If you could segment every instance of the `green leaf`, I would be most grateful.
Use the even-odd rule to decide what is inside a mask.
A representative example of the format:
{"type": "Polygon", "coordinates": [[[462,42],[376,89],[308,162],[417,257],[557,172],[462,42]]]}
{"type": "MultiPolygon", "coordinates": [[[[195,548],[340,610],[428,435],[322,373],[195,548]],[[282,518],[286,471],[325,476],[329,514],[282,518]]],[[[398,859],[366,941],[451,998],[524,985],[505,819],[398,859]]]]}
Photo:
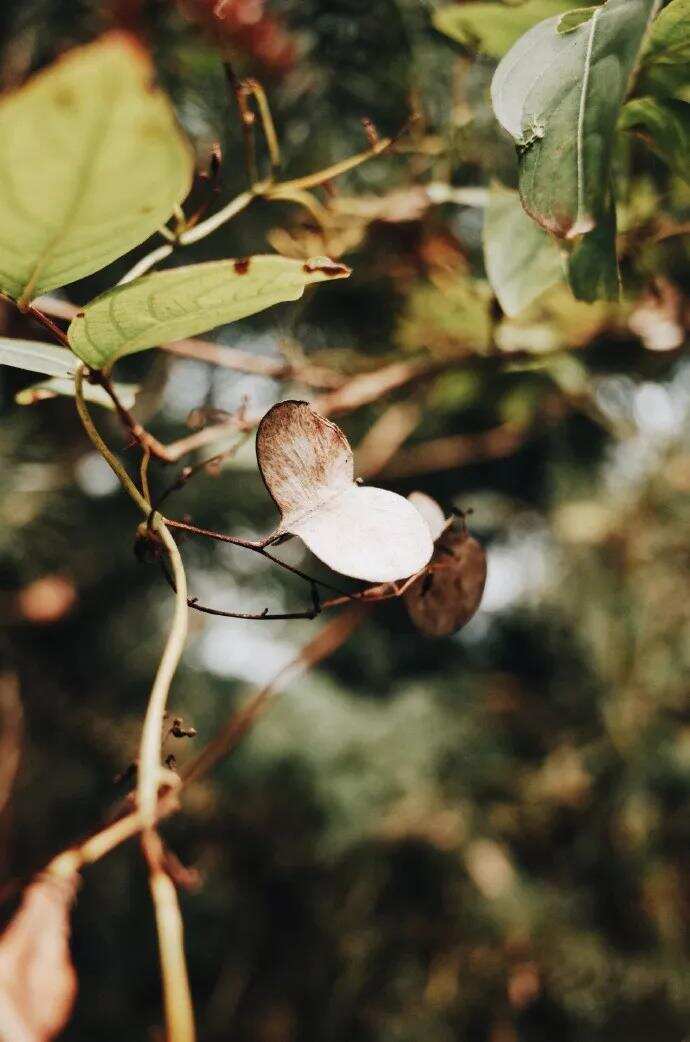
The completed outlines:
{"type": "Polygon", "coordinates": [[[51,376],[66,378],[73,378],[75,369],[75,359],[72,353],[64,348],[58,347],[48,343],[10,338],[0,336],[0,364],[8,365],[14,367],[51,376]]]}
{"type": "Polygon", "coordinates": [[[593,12],[592,17],[564,35],[557,33],[558,16],[540,23],[519,40],[500,63],[492,82],[492,101],[497,118],[518,145],[520,194],[526,210],[537,222],[556,236],[571,238],[591,230],[606,214],[611,156],[615,127],[646,28],[654,9],[654,0],[610,0],[593,12]]]}
{"type": "Polygon", "coordinates": [[[659,14],[652,25],[642,57],[643,65],[648,66],[654,63],[665,64],[683,64],[690,63],[690,0],[672,0],[659,14]]]}
{"type": "Polygon", "coordinates": [[[153,69],[148,55],[134,39],[122,33],[110,33],[91,45],[75,49],[0,101],[0,291],[25,302],[39,294],[92,273],[147,239],[169,216],[188,191],[193,170],[192,154],[176,123],[174,113],[164,93],[152,86],[153,69]]]}
{"type": "Polygon", "coordinates": [[[652,93],[681,98],[690,102],[690,0],[672,0],[660,13],[652,24],[643,53],[636,93],[641,95],[652,93]]]}
{"type": "Polygon", "coordinates": [[[568,10],[568,0],[526,0],[518,6],[506,5],[496,2],[483,2],[479,0],[470,4],[453,4],[439,8],[433,15],[433,24],[437,29],[468,48],[494,58],[501,58],[523,34],[539,21],[568,10]]]}
{"type": "Polygon", "coordinates": [[[347,277],[351,272],[346,266],[324,258],[302,261],[274,255],[234,260],[215,261],[158,272],[114,288],[92,301],[70,324],[68,335],[71,349],[92,368],[110,367],[117,358],[174,340],[199,334],[219,325],[238,320],[281,302],[299,299],[307,285],[325,280],[347,277]]]}
{"type": "Polygon", "coordinates": [[[517,192],[493,185],[490,191],[484,220],[483,239],[485,266],[489,280],[503,310],[509,316],[517,315],[543,292],[563,277],[563,268],[559,250],[555,243],[524,211],[517,192]]]}
{"type": "Polygon", "coordinates": [[[597,300],[619,301],[621,284],[616,249],[616,216],[615,205],[611,197],[606,215],[601,218],[593,230],[579,238],[572,248],[567,265],[568,281],[574,295],[579,300],[592,303],[597,300]]]}
{"type": "Polygon", "coordinates": [[[572,10],[561,16],[556,27],[559,34],[564,35],[575,30],[582,24],[590,19],[599,5],[579,8],[572,10]]]}
{"type": "Polygon", "coordinates": [[[687,181],[690,181],[690,103],[670,99],[658,99],[647,97],[632,100],[624,107],[619,125],[641,137],[655,153],[659,155],[671,168],[674,172],[687,181]]]}
{"type": "MultiPolygon", "coordinates": [[[[41,381],[23,389],[15,394],[15,402],[20,405],[34,405],[41,401],[52,399],[57,396],[75,397],[75,387],[74,380],[60,377],[53,377],[47,380],[41,381]]],[[[112,400],[103,387],[85,382],[83,386],[83,396],[89,402],[115,411],[115,406],[112,400]]],[[[121,404],[127,409],[133,408],[139,386],[134,384],[115,383],[113,387],[121,404]]]]}

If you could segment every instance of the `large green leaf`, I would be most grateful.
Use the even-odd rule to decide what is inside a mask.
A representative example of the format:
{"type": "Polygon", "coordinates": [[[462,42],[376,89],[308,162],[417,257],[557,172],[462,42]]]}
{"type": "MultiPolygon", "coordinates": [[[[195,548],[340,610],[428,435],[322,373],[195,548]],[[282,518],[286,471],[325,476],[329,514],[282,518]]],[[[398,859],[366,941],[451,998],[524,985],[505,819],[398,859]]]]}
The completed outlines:
{"type": "Polygon", "coordinates": [[[92,273],[148,238],[168,217],[188,191],[194,166],[190,149],[178,127],[167,97],[152,85],[153,69],[145,50],[125,33],[111,33],[90,45],[77,48],[0,101],[0,291],[24,302],[46,291],[92,273]]]}
{"type": "Polygon", "coordinates": [[[117,358],[177,339],[196,335],[219,325],[241,319],[278,303],[299,298],[308,284],[347,276],[351,272],[346,266],[324,258],[302,261],[274,255],[234,260],[215,261],[158,272],[114,288],[92,301],[71,323],[68,332],[71,349],[93,369],[111,366],[117,358]]]}
{"type": "Polygon", "coordinates": [[[632,100],[623,109],[620,126],[637,134],[680,176],[690,182],[690,104],[683,101],[646,97],[632,100]]]}
{"type": "Polygon", "coordinates": [[[490,191],[484,220],[483,239],[485,266],[489,280],[504,312],[511,317],[519,313],[552,285],[563,278],[563,267],[558,247],[548,234],[529,218],[523,209],[517,192],[493,185],[490,191]]]}
{"type": "Polygon", "coordinates": [[[451,4],[437,9],[433,16],[433,24],[437,29],[468,48],[495,58],[501,58],[525,32],[538,22],[553,15],[567,11],[570,5],[569,0],[526,0],[518,6],[507,5],[497,2],[483,2],[479,1],[468,4],[451,4]]]}
{"type": "Polygon", "coordinates": [[[528,213],[547,230],[560,237],[573,237],[591,230],[607,213],[610,162],[615,127],[647,25],[655,7],[655,0],[609,0],[575,28],[565,33],[558,33],[558,16],[540,23],[519,40],[500,63],[492,83],[492,98],[496,116],[518,145],[521,199],[528,213]]]}

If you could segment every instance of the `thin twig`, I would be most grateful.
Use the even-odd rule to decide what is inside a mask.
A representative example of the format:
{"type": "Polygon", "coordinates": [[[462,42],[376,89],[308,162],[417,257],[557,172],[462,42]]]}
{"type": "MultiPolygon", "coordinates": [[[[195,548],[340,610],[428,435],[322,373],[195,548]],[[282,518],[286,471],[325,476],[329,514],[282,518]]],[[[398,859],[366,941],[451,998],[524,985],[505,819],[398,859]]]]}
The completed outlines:
{"type": "MultiPolygon", "coordinates": [[[[176,592],[173,620],[152,687],[144,720],[139,750],[137,796],[138,818],[143,835],[142,844],[149,864],[151,893],[155,911],[160,953],[166,1015],[168,1042],[194,1042],[195,1034],[193,1012],[185,959],[181,919],[174,886],[161,866],[160,841],[155,831],[158,809],[161,776],[160,739],[168,693],[185,645],[188,625],[187,590],[185,571],[178,548],[162,517],[156,513],[151,526],[167,551],[172,567],[176,592]]],[[[150,515],[150,506],[100,437],[90,417],[83,395],[84,366],[79,364],[75,380],[75,394],[78,411],[86,432],[97,449],[110,465],[134,501],[146,515],[150,515]]]]}
{"type": "Polygon", "coordinates": [[[244,157],[248,183],[251,189],[255,185],[258,179],[255,150],[254,131],[255,115],[246,101],[251,92],[247,90],[244,83],[237,75],[231,62],[227,59],[223,64],[227,84],[234,98],[237,108],[242,132],[244,148],[244,157]]]}
{"type": "Polygon", "coordinates": [[[263,376],[277,380],[295,380],[305,385],[320,388],[334,389],[344,384],[347,378],[342,374],[333,370],[306,362],[299,365],[292,364],[284,359],[267,357],[215,342],[195,339],[185,339],[163,345],[164,350],[171,354],[206,362],[231,370],[263,376]]]}
{"type": "Polygon", "coordinates": [[[142,846],[149,869],[149,885],[156,919],[167,1034],[167,1042],[194,1042],[196,1036],[192,1000],[184,950],[184,928],[175,886],[164,866],[164,849],[160,838],[154,830],[142,834],[142,846]]]}
{"type": "Polygon", "coordinates": [[[285,570],[312,584],[320,585],[343,596],[349,596],[336,587],[324,581],[313,577],[273,555],[267,548],[271,540],[249,540],[204,528],[166,517],[165,522],[168,527],[181,530],[210,539],[244,548],[259,554],[285,570]]]}
{"type": "Polygon", "coordinates": [[[525,425],[508,422],[480,433],[468,435],[453,435],[424,442],[402,450],[382,469],[386,479],[405,477],[448,469],[488,460],[499,459],[514,453],[521,447],[530,432],[525,425]]]}
{"type": "MultiPolygon", "coordinates": [[[[242,738],[265,710],[270,702],[293,681],[336,651],[365,619],[367,610],[364,605],[355,605],[330,622],[265,686],[255,693],[237,713],[233,713],[221,730],[193,760],[183,768],[180,786],[173,789],[168,786],[159,793],[156,814],[159,821],[180,809],[179,795],[190,785],[203,777],[236,748],[242,738]]],[[[87,865],[94,863],[142,830],[141,813],[137,808],[92,835],[81,843],[64,851],[53,859],[47,869],[51,873],[69,876],[87,865]]]]}
{"type": "Polygon", "coordinates": [[[28,305],[23,312],[33,318],[51,332],[58,342],[69,349],[70,347],[69,341],[66,333],[62,330],[41,310],[35,305],[28,305]]]}
{"type": "Polygon", "coordinates": [[[20,763],[23,727],[23,714],[21,701],[19,695],[19,685],[17,677],[13,674],[5,673],[0,676],[0,711],[2,718],[2,734],[0,740],[0,812],[3,811],[8,801],[16,778],[20,763]]]}
{"type": "Polygon", "coordinates": [[[150,270],[155,264],[171,255],[175,246],[175,241],[160,246],[146,255],[133,265],[119,281],[117,285],[122,286],[142,276],[150,270]]]}
{"type": "Polygon", "coordinates": [[[245,89],[253,95],[258,107],[258,111],[269,155],[271,170],[271,177],[274,177],[281,164],[281,156],[280,147],[266,93],[258,80],[251,78],[244,80],[245,89]]]}
{"type": "Polygon", "coordinates": [[[227,611],[213,608],[199,604],[197,598],[189,598],[187,603],[189,607],[202,613],[220,617],[253,621],[298,620],[314,620],[320,612],[320,607],[302,611],[279,613],[270,613],[267,609],[260,613],[244,613],[227,611]]]}
{"type": "Polygon", "coordinates": [[[175,584],[175,607],[171,627],[151,691],[144,721],[139,749],[137,799],[145,829],[154,828],[160,768],[160,738],[168,693],[186,642],[188,623],[186,575],[178,547],[160,515],[155,515],[153,527],[165,547],[172,567],[175,584]]]}
{"type": "Polygon", "coordinates": [[[345,611],[327,625],[264,687],[255,693],[239,711],[232,716],[218,734],[191,763],[185,766],[181,772],[183,789],[206,774],[222,759],[233,751],[241,739],[266,709],[272,700],[285,689],[287,685],[329,656],[345,642],[366,617],[366,607],[356,605],[345,611]]]}

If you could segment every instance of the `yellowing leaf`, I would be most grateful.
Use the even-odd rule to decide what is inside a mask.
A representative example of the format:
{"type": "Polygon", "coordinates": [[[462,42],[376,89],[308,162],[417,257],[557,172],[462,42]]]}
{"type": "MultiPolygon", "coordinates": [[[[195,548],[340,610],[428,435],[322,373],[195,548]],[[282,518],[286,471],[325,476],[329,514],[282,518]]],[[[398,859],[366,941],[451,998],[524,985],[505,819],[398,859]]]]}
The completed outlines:
{"type": "Polygon", "coordinates": [[[77,983],[69,949],[69,915],[77,881],[46,875],[35,880],[25,891],[21,905],[0,939],[0,1038],[5,1042],[47,1042],[61,1031],[70,1015],[76,993],[77,983]]]}
{"type": "Polygon", "coordinates": [[[415,626],[426,635],[440,637],[449,635],[457,631],[471,619],[480,605],[485,585],[487,569],[485,552],[477,540],[470,536],[464,527],[459,531],[450,528],[443,532],[438,540],[431,565],[411,586],[404,595],[406,607],[415,626]]]}
{"type": "Polygon", "coordinates": [[[180,131],[166,96],[152,85],[153,69],[149,56],[135,40],[124,33],[111,33],[90,45],[74,49],[0,102],[0,289],[13,298],[28,301],[39,294],[93,273],[148,238],[167,218],[189,190],[193,168],[192,152],[180,131]]]}
{"type": "Polygon", "coordinates": [[[432,555],[433,546],[428,526],[413,505],[395,493],[372,487],[360,487],[354,483],[353,455],[348,440],[338,427],[315,412],[306,402],[286,401],[274,406],[264,417],[259,426],[256,444],[257,458],[263,479],[282,516],[274,537],[289,533],[299,536],[318,558],[338,572],[372,582],[388,582],[409,576],[424,566],[432,555]]]}
{"type": "Polygon", "coordinates": [[[214,261],[157,272],[112,289],[89,303],[70,325],[68,335],[71,349],[92,368],[110,367],[119,357],[171,341],[196,335],[222,324],[238,320],[281,302],[299,299],[306,286],[317,282],[347,277],[351,270],[326,258],[316,258],[307,262],[273,255],[233,260],[214,261]]]}

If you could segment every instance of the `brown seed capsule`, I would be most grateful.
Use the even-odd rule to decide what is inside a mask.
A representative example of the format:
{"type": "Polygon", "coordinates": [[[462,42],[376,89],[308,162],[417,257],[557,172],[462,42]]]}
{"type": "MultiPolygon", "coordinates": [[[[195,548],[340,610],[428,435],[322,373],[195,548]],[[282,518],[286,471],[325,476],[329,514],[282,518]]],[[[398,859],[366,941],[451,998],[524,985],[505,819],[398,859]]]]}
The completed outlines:
{"type": "Polygon", "coordinates": [[[411,586],[404,596],[408,612],[415,626],[428,636],[446,636],[456,632],[472,618],[481,603],[487,572],[486,555],[481,545],[471,536],[463,526],[461,530],[449,529],[440,536],[430,565],[423,575],[411,586]]]}

